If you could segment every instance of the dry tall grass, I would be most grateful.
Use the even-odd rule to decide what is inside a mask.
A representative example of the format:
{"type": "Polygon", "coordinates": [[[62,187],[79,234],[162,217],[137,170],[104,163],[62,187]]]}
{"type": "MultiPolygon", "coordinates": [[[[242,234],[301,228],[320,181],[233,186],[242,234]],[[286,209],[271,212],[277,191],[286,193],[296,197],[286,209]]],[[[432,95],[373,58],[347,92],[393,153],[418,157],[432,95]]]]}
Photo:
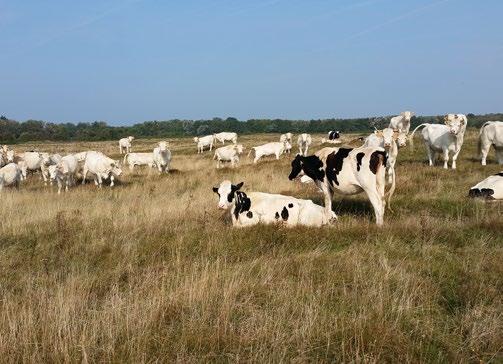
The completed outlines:
{"type": "MultiPolygon", "coordinates": [[[[385,228],[375,228],[372,209],[364,197],[337,198],[334,206],[341,219],[333,227],[285,229],[266,225],[235,231],[216,208],[217,199],[210,188],[225,178],[245,182],[245,190],[277,192],[323,201],[314,188],[288,181],[289,157],[264,161],[253,167],[245,157],[240,168],[216,170],[210,152],[198,156],[190,139],[172,140],[173,172],[163,176],[145,170],[125,176],[115,189],[80,186],[60,196],[33,176],[19,191],[8,190],[1,194],[0,263],[0,361],[7,362],[261,362],[351,361],[358,362],[474,362],[503,361],[503,204],[467,200],[468,187],[503,168],[492,163],[484,168],[475,159],[476,133],[470,130],[456,171],[426,167],[424,150],[417,139],[415,151],[404,149],[399,157],[394,212],[385,215],[385,228]]],[[[117,157],[117,142],[22,145],[17,148],[64,152],[96,149],[117,157]]],[[[240,138],[247,147],[278,139],[275,134],[240,138]]],[[[136,141],[136,151],[151,149],[154,141],[136,141]]]]}

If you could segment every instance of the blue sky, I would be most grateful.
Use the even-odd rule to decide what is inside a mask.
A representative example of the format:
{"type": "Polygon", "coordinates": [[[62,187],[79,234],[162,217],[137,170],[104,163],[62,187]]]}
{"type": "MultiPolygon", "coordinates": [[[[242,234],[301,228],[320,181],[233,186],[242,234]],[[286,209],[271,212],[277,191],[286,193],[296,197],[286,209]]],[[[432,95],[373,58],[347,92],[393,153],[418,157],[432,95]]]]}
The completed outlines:
{"type": "Polygon", "coordinates": [[[503,0],[402,0],[308,0],[217,0],[213,1],[111,0],[70,1],[66,0],[0,0],[0,114],[19,120],[32,118],[58,122],[104,120],[116,125],[149,120],[178,118],[195,119],[233,116],[240,119],[257,118],[286,118],[299,119],[390,115],[408,108],[424,115],[448,113],[483,113],[503,111],[503,31],[501,27],[503,0]]]}

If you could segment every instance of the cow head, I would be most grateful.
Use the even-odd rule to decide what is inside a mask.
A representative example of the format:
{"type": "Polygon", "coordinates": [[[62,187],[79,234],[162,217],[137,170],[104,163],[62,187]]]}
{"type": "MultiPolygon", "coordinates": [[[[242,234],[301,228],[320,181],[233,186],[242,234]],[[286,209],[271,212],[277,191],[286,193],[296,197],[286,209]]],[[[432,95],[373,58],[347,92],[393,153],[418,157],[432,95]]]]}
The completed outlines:
{"type": "Polygon", "coordinates": [[[448,114],[444,119],[445,123],[449,128],[450,133],[454,135],[457,135],[465,126],[465,120],[457,115],[448,114]]]}
{"type": "Polygon", "coordinates": [[[162,141],[158,143],[159,147],[159,150],[163,152],[167,150],[169,145],[169,143],[165,141],[162,141]]]}
{"type": "Polygon", "coordinates": [[[241,182],[234,186],[230,181],[226,180],[222,182],[218,187],[213,187],[213,192],[217,193],[219,196],[218,208],[226,210],[231,206],[233,201],[235,197],[236,192],[243,186],[244,182],[241,182]]]}
{"type": "Polygon", "coordinates": [[[396,141],[399,147],[405,147],[407,143],[407,135],[404,131],[400,130],[394,130],[394,137],[393,137],[396,141]]]}
{"type": "Polygon", "coordinates": [[[61,167],[62,168],[59,164],[57,165],[50,165],[48,168],[49,173],[49,177],[52,181],[56,180],[57,176],[61,171],[61,167]]]}
{"type": "Polygon", "coordinates": [[[121,175],[122,174],[122,170],[120,167],[120,161],[117,160],[112,163],[111,163],[110,167],[110,171],[113,175],[117,177],[121,175]]]}
{"type": "Polygon", "coordinates": [[[384,148],[390,148],[395,139],[395,132],[393,129],[389,128],[386,128],[381,131],[381,133],[383,141],[384,148]]]}
{"type": "Polygon", "coordinates": [[[414,115],[414,113],[410,111],[403,111],[405,112],[401,112],[400,114],[405,120],[410,121],[411,119],[414,115]]]}
{"type": "Polygon", "coordinates": [[[236,149],[237,154],[242,154],[244,149],[243,145],[241,144],[237,144],[235,145],[234,146],[235,151],[236,149]]]}
{"type": "Polygon", "coordinates": [[[305,174],[314,180],[321,180],[324,178],[323,163],[316,155],[304,157],[298,153],[291,163],[292,170],[288,178],[292,180],[299,176],[305,174]]]}
{"type": "Polygon", "coordinates": [[[7,163],[12,163],[14,160],[15,154],[14,150],[8,150],[5,152],[5,156],[7,160],[7,163]]]}
{"type": "Polygon", "coordinates": [[[288,140],[284,140],[283,142],[285,151],[286,150],[290,150],[292,149],[292,145],[291,144],[288,140]]]}
{"type": "Polygon", "coordinates": [[[134,139],[134,137],[132,136],[128,136],[129,143],[130,141],[131,143],[134,139]]]}
{"type": "Polygon", "coordinates": [[[193,140],[195,143],[198,143],[199,139],[199,137],[194,137],[193,140]]]}

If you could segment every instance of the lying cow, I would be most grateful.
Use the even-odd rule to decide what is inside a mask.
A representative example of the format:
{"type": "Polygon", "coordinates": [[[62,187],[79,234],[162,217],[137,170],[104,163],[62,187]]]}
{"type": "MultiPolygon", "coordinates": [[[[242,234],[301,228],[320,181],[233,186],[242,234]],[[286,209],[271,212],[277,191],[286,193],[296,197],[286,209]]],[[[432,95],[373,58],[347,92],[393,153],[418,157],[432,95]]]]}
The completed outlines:
{"type": "Polygon", "coordinates": [[[153,151],[153,157],[155,165],[158,169],[159,173],[164,173],[162,172],[168,173],[171,160],[171,153],[169,149],[168,150],[169,145],[166,141],[161,141],[158,145],[153,151]]]}
{"type": "Polygon", "coordinates": [[[86,153],[86,157],[84,162],[83,173],[83,177],[82,184],[85,184],[86,178],[88,171],[94,175],[94,180],[95,184],[100,188],[102,187],[102,180],[110,178],[111,182],[110,187],[114,187],[114,179],[122,174],[119,162],[112,159],[100,152],[90,151],[86,153]]]}
{"type": "Polygon", "coordinates": [[[62,188],[65,184],[65,192],[69,191],[68,190],[69,186],[75,185],[75,178],[78,168],[78,162],[77,158],[73,155],[68,155],[63,157],[59,163],[52,165],[48,167],[49,174],[51,181],[56,181],[58,186],[58,194],[60,194],[62,188]]]}
{"type": "Polygon", "coordinates": [[[411,119],[414,115],[414,113],[410,111],[407,111],[400,113],[400,115],[391,118],[390,123],[388,127],[392,129],[397,129],[407,134],[409,133],[411,123],[411,119]]]}
{"type": "Polygon", "coordinates": [[[230,181],[226,180],[217,187],[213,187],[213,191],[219,195],[218,208],[230,211],[233,226],[238,227],[244,227],[259,224],[272,224],[274,223],[283,224],[289,227],[300,225],[318,227],[328,224],[333,221],[336,217],[333,213],[327,217],[324,210],[321,206],[315,204],[310,200],[303,200],[288,196],[256,192],[251,192],[247,193],[240,191],[244,182],[234,185],[230,181]]]}
{"type": "Polygon", "coordinates": [[[20,168],[17,164],[13,163],[9,163],[0,169],[0,192],[4,186],[8,186],[13,185],[19,190],[19,185],[22,178],[22,172],[20,168]]]}
{"type": "Polygon", "coordinates": [[[210,152],[213,149],[214,137],[213,135],[206,135],[208,136],[198,137],[194,137],[194,142],[196,143],[197,147],[198,154],[203,152],[205,147],[209,147],[210,152]]]}
{"type": "Polygon", "coordinates": [[[126,153],[127,154],[128,152],[129,154],[132,149],[132,142],[134,139],[134,137],[133,136],[129,136],[125,138],[121,138],[119,141],[119,146],[120,154],[126,153]]]}
{"type": "Polygon", "coordinates": [[[217,169],[221,167],[222,162],[231,162],[231,167],[235,167],[239,162],[239,156],[243,153],[244,147],[240,144],[234,144],[227,146],[221,147],[215,150],[214,159],[218,160],[216,166],[217,169]]]}
{"type": "Polygon", "coordinates": [[[489,200],[499,200],[503,199],[503,171],[487,178],[471,188],[469,192],[469,197],[478,198],[483,198],[489,200]]]}
{"type": "MultiPolygon", "coordinates": [[[[384,148],[368,147],[361,147],[356,149],[342,148],[323,148],[314,155],[308,156],[297,155],[291,164],[292,169],[288,179],[293,180],[298,176],[304,174],[311,178],[324,195],[325,205],[325,214],[330,217],[332,213],[332,201],[334,192],[344,195],[352,195],[365,192],[374,208],[377,225],[382,226],[386,203],[385,198],[385,173],[387,161],[387,156],[384,148]]],[[[389,191],[394,191],[394,183],[389,191]]]]}
{"type": "Polygon", "coordinates": [[[452,154],[452,163],[451,168],[456,170],[456,162],[462,146],[467,125],[467,119],[465,115],[461,114],[448,114],[444,119],[445,125],[424,123],[420,125],[410,134],[411,146],[414,134],[419,128],[424,127],[422,134],[428,157],[430,166],[434,165],[436,153],[442,153],[444,161],[444,169],[448,168],[449,155],[452,154]]]}
{"type": "Polygon", "coordinates": [[[154,155],[152,152],[150,153],[128,153],[124,156],[123,161],[124,166],[125,164],[129,165],[129,167],[130,171],[133,171],[134,167],[137,166],[147,166],[151,168],[155,167],[154,155]]]}
{"type": "Polygon", "coordinates": [[[312,141],[310,134],[304,133],[298,136],[297,144],[298,144],[299,149],[299,153],[304,156],[307,156],[309,146],[311,145],[312,141]]]}
{"type": "Polygon", "coordinates": [[[289,147],[291,150],[291,146],[288,141],[283,142],[272,142],[262,145],[256,147],[252,147],[249,154],[254,153],[254,158],[253,163],[257,163],[259,159],[265,156],[269,156],[274,155],[278,161],[281,154],[282,155],[289,147]]]}
{"type": "Polygon", "coordinates": [[[237,142],[237,137],[238,139],[237,133],[233,132],[223,132],[215,134],[214,135],[214,139],[218,140],[219,141],[223,144],[225,144],[225,141],[230,141],[234,144],[238,143],[237,142]]]}
{"type": "Polygon", "coordinates": [[[503,164],[503,122],[499,121],[488,121],[481,126],[479,137],[478,148],[479,154],[481,157],[481,163],[484,167],[486,164],[487,156],[489,152],[491,145],[494,146],[495,151],[498,164],[503,164]]]}

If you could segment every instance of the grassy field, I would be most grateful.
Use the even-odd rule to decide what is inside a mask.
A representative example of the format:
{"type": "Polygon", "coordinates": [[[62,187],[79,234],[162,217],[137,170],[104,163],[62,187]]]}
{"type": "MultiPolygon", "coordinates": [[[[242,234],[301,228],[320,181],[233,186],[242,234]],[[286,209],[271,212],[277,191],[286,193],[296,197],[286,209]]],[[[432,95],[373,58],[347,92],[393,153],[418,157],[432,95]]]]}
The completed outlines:
{"type": "MultiPolygon", "coordinates": [[[[7,189],[0,196],[1,216],[0,239],[0,362],[320,362],[503,362],[503,203],[467,200],[468,188],[489,175],[503,170],[492,158],[485,168],[476,159],[476,132],[469,129],[456,171],[428,167],[422,142],[416,137],[415,150],[402,149],[397,164],[397,189],[392,203],[395,212],[385,214],[385,226],[379,230],[374,224],[373,211],[364,195],[335,199],[334,208],[340,220],[331,227],[289,229],[270,225],[234,230],[216,206],[218,197],[210,189],[224,179],[245,183],[242,190],[281,193],[323,201],[314,187],[287,180],[291,157],[283,156],[280,161],[264,160],[254,167],[245,156],[239,168],[216,170],[212,152],[198,155],[191,139],[170,140],[173,154],[172,173],[161,176],[145,169],[123,175],[117,187],[98,190],[93,183],[77,187],[60,196],[33,175],[19,190],[7,189]]],[[[117,142],[92,143],[32,144],[14,146],[17,151],[30,149],[63,153],[93,149],[118,158],[117,142]]],[[[246,147],[277,140],[278,135],[256,135],[239,138],[246,147]]],[[[136,140],[135,151],[152,150],[155,140],[136,140]]],[[[318,134],[313,151],[320,148],[318,134]]]]}

